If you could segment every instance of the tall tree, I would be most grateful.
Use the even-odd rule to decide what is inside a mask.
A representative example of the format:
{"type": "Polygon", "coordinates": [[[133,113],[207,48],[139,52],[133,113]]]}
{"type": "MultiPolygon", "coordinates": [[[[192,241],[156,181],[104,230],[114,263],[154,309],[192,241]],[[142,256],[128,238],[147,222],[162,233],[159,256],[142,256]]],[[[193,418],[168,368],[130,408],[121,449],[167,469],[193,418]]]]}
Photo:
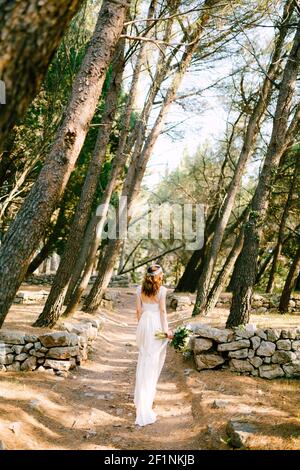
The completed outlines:
{"type": "Polygon", "coordinates": [[[300,109],[300,105],[298,105],[290,125],[289,124],[294,93],[300,65],[300,17],[293,41],[292,47],[287,59],[279,89],[278,97],[273,122],[272,132],[263,166],[252,202],[249,218],[245,228],[244,245],[237,261],[237,270],[230,314],[227,321],[227,327],[238,326],[236,325],[248,323],[250,313],[252,292],[255,281],[257,266],[257,257],[264,219],[268,206],[270,190],[280,159],[295,137],[295,133],[299,125],[300,109]]]}
{"type": "Polygon", "coordinates": [[[293,168],[293,175],[289,190],[288,195],[283,211],[278,232],[276,246],[275,245],[272,261],[266,292],[269,293],[272,293],[275,280],[275,276],[277,271],[277,265],[279,257],[280,257],[283,245],[285,232],[286,224],[288,217],[293,201],[293,197],[295,192],[300,166],[300,160],[298,154],[296,154],[295,159],[295,164],[293,168]]]}
{"type": "MultiPolygon", "coordinates": [[[[129,168],[123,189],[123,196],[127,196],[127,203],[126,210],[128,213],[128,220],[130,220],[130,214],[132,210],[133,204],[140,190],[142,180],[155,143],[162,129],[166,115],[172,103],[176,97],[177,92],[186,71],[198,46],[199,41],[206,25],[210,19],[212,11],[220,2],[217,0],[206,0],[204,8],[198,20],[194,26],[192,33],[189,38],[189,43],[186,47],[176,71],[165,95],[163,103],[153,126],[143,145],[141,145],[144,139],[145,133],[145,122],[140,123],[141,132],[140,136],[141,138],[137,140],[131,164],[129,168]]],[[[104,290],[106,289],[111,278],[116,260],[122,245],[122,240],[118,233],[119,226],[117,229],[117,240],[109,240],[105,258],[99,269],[98,276],[84,304],[84,310],[92,312],[96,310],[100,304],[104,290]]],[[[124,214],[121,210],[121,219],[124,214]]]]}
{"type": "Polygon", "coordinates": [[[55,52],[69,23],[82,4],[83,0],[49,0],[41,2],[40,0],[29,0],[25,2],[17,0],[8,1],[2,0],[0,4],[0,48],[1,52],[0,69],[0,79],[5,83],[6,104],[1,107],[0,122],[0,154],[4,147],[5,141],[11,128],[23,115],[37,92],[55,52]]]}
{"type": "Polygon", "coordinates": [[[279,304],[279,310],[282,314],[288,312],[289,307],[289,303],[292,291],[294,289],[299,272],[300,264],[300,245],[299,245],[293,260],[287,276],[286,280],[281,296],[279,304]]]}
{"type": "Polygon", "coordinates": [[[80,200],[78,204],[68,239],[46,303],[42,312],[34,324],[34,326],[53,326],[61,314],[66,293],[70,278],[70,274],[74,268],[84,233],[85,228],[89,219],[92,205],[100,176],[101,171],[106,155],[106,151],[114,121],[114,117],[116,112],[121,85],[124,66],[124,51],[125,43],[124,39],[120,39],[116,49],[112,66],[112,75],[110,79],[110,83],[105,102],[105,107],[93,154],[90,161],[86,177],[83,186],[80,200]]]}
{"type": "MultiPolygon", "coordinates": [[[[99,207],[91,219],[86,231],[80,254],[71,277],[66,298],[68,304],[65,315],[70,316],[76,309],[81,297],[87,286],[91,276],[97,252],[101,239],[102,230],[106,219],[112,194],[116,187],[120,176],[128,159],[128,155],[134,143],[135,132],[130,136],[130,123],[136,100],[142,71],[145,65],[147,47],[147,43],[145,40],[140,46],[133,72],[132,79],[123,117],[122,128],[116,153],[114,159],[109,181],[106,187],[99,207]]],[[[157,0],[152,0],[149,6],[147,20],[155,18],[155,11],[157,4],[157,0]]],[[[145,37],[151,37],[153,22],[148,21],[148,30],[145,37]]],[[[167,24],[166,30],[165,39],[169,39],[169,24],[167,24]]]]}
{"type": "Polygon", "coordinates": [[[227,280],[233,268],[237,258],[242,248],[243,244],[243,238],[244,234],[242,229],[237,237],[233,246],[224,264],[213,285],[209,293],[207,302],[205,308],[205,314],[208,314],[216,305],[220,295],[225,287],[227,280]]]}
{"type": "Polygon", "coordinates": [[[288,0],[285,5],[284,13],[278,35],[276,39],[273,54],[262,85],[255,105],[249,119],[241,152],[231,181],[226,196],[225,200],[220,209],[220,215],[217,221],[213,237],[210,248],[205,258],[205,263],[199,281],[196,300],[193,312],[193,316],[197,315],[203,312],[206,304],[213,271],[215,266],[225,230],[231,214],[238,189],[248,161],[255,147],[255,142],[258,134],[261,121],[264,116],[272,94],[275,79],[280,68],[282,52],[286,37],[289,31],[289,27],[288,23],[294,8],[294,3],[288,0]]]}
{"type": "Polygon", "coordinates": [[[126,0],[115,2],[104,0],[99,15],[95,30],[79,72],[74,82],[71,98],[65,112],[65,117],[58,131],[53,146],[36,182],[16,218],[8,230],[0,250],[0,328],[3,323],[9,308],[23,279],[34,252],[49,222],[51,215],[60,199],[83,144],[100,96],[107,69],[111,61],[113,53],[122,30],[128,4],[126,0]]]}

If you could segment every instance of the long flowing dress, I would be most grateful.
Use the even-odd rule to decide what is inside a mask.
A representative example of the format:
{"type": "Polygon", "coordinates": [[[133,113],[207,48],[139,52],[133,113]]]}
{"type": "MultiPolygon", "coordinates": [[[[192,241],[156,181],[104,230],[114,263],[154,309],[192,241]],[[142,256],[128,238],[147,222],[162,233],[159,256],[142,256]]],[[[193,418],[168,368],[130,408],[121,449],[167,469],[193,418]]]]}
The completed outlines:
{"type": "Polygon", "coordinates": [[[134,396],[134,402],[136,409],[136,419],[135,424],[143,426],[154,423],[157,417],[152,408],[158,380],[165,361],[168,339],[159,339],[155,338],[155,332],[162,329],[159,304],[162,295],[166,295],[166,288],[162,285],[157,295],[158,302],[152,303],[143,302],[141,295],[141,285],[137,290],[137,295],[140,297],[142,305],[142,314],[137,327],[136,334],[136,341],[139,352],[136,373],[136,378],[134,396]]]}

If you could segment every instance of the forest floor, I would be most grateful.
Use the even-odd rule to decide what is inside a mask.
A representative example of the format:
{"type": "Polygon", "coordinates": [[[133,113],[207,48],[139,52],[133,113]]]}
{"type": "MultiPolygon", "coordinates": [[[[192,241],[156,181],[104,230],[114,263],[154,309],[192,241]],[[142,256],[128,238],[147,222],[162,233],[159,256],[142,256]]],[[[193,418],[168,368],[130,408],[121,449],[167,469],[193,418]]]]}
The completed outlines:
{"type": "MultiPolygon", "coordinates": [[[[166,360],[158,385],[154,408],[158,416],[156,423],[142,428],[134,425],[135,413],[133,398],[137,352],[135,341],[136,318],[134,308],[134,289],[119,289],[120,301],[115,311],[102,311],[106,319],[104,327],[94,344],[90,359],[66,378],[35,372],[21,374],[4,372],[0,376],[0,439],[8,449],[120,449],[126,450],[185,449],[230,449],[226,434],[226,423],[233,417],[240,417],[256,425],[257,431],[251,443],[250,449],[300,449],[300,404],[299,381],[284,379],[269,381],[255,377],[236,375],[228,371],[196,371],[192,359],[186,359],[169,347],[166,360]],[[216,409],[213,405],[215,399],[226,400],[227,405],[216,409]]],[[[41,305],[14,305],[3,328],[37,331],[29,326],[41,310],[41,305]]],[[[259,316],[254,323],[282,326],[300,325],[300,316],[270,318],[259,316]]],[[[224,324],[227,312],[218,308],[209,317],[197,320],[214,324],[224,324]]],[[[183,318],[190,315],[190,311],[169,313],[169,323],[172,328],[183,318]]],[[[79,312],[76,317],[83,318],[79,312]]]]}

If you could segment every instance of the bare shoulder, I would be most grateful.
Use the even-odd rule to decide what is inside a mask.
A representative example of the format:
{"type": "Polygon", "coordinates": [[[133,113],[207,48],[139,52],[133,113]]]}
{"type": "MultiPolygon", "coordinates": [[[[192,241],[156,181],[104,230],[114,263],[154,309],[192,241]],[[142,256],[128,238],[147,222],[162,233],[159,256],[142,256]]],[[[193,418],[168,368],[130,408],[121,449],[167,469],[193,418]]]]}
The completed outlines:
{"type": "Polygon", "coordinates": [[[165,297],[167,293],[167,289],[166,287],[162,285],[160,288],[160,295],[164,297],[165,297]]]}

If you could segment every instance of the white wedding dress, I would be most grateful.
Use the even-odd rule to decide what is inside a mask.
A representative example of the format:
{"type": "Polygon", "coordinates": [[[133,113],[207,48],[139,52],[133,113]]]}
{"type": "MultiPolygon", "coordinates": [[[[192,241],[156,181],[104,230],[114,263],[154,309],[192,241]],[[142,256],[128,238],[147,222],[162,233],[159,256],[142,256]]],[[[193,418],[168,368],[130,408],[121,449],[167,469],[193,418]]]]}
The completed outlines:
{"type": "MultiPolygon", "coordinates": [[[[156,422],[156,414],[152,409],[157,383],[163,366],[165,361],[168,339],[159,339],[155,338],[156,331],[162,330],[162,326],[160,316],[160,310],[158,302],[153,303],[143,302],[141,295],[141,285],[137,290],[137,295],[140,297],[142,305],[142,314],[137,327],[136,334],[136,341],[139,352],[136,373],[136,379],[134,395],[134,402],[136,409],[136,419],[135,424],[142,426],[156,422]]],[[[159,302],[163,294],[165,297],[167,289],[162,285],[157,296],[159,302]]]]}

